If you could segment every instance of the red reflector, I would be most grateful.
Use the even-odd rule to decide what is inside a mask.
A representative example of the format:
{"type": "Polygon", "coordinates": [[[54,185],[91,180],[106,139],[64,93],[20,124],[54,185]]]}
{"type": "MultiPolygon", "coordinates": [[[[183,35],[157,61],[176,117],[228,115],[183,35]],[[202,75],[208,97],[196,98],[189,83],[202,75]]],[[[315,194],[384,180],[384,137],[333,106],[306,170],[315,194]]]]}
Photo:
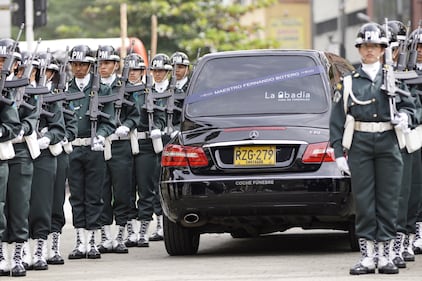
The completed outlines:
{"type": "Polygon", "coordinates": [[[302,160],[303,163],[314,163],[329,162],[333,162],[335,161],[334,152],[333,148],[329,147],[329,143],[328,142],[325,142],[321,143],[309,144],[304,153],[302,160]]]}
{"type": "Polygon", "coordinates": [[[166,146],[162,153],[161,165],[164,167],[188,167],[186,166],[195,167],[202,167],[208,165],[208,161],[207,157],[205,153],[201,147],[196,147],[184,146],[171,144],[166,146]]]}

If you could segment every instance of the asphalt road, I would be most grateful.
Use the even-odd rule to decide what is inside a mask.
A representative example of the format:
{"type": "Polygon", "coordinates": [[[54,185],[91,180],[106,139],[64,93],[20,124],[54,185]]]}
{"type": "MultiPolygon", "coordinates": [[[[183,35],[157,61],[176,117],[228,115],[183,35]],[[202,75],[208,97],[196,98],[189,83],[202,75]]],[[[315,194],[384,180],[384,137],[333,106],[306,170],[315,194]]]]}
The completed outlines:
{"type": "MultiPolygon", "coordinates": [[[[167,255],[163,242],[150,242],[150,248],[130,248],[129,254],[103,254],[101,260],[66,260],[64,265],[49,266],[47,271],[28,271],[24,280],[75,281],[83,280],[102,281],[140,281],[264,281],[280,280],[285,281],[302,281],[375,280],[422,280],[422,256],[417,256],[416,262],[408,263],[408,268],[401,270],[399,275],[382,275],[376,274],[364,276],[349,276],[349,269],[357,260],[360,254],[350,251],[346,235],[342,232],[320,231],[304,231],[300,229],[293,229],[283,233],[279,233],[258,238],[234,239],[229,234],[213,234],[201,235],[201,241],[198,254],[194,256],[171,257],[167,255]]],[[[62,252],[66,257],[74,245],[74,232],[71,225],[70,208],[66,204],[66,211],[68,222],[63,231],[62,252]]],[[[0,277],[0,281],[17,278],[0,277]]]]}

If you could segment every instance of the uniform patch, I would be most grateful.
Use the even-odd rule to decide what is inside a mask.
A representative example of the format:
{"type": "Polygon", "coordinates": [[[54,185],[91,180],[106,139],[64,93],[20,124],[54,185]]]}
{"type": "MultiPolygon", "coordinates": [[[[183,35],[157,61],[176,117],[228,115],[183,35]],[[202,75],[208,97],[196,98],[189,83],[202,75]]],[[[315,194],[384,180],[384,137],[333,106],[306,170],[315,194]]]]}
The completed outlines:
{"type": "Polygon", "coordinates": [[[342,88],[342,84],[341,83],[337,83],[336,88],[336,90],[341,90],[342,88]]]}
{"type": "Polygon", "coordinates": [[[338,103],[340,101],[341,97],[341,93],[339,91],[335,91],[333,98],[333,102],[336,103],[338,103]]]}

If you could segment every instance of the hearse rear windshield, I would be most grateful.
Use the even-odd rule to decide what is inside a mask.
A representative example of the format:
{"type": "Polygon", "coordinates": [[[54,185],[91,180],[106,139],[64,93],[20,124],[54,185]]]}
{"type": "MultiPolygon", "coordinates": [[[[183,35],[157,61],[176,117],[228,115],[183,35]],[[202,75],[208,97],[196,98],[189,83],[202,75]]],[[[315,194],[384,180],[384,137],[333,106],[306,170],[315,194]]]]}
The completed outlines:
{"type": "Polygon", "coordinates": [[[205,116],[267,114],[288,114],[321,113],[326,111],[328,107],[328,97],[323,80],[325,69],[309,56],[287,55],[262,55],[260,56],[245,56],[218,58],[207,61],[198,74],[196,81],[192,81],[191,90],[186,100],[186,114],[193,117],[198,116],[205,116]]]}

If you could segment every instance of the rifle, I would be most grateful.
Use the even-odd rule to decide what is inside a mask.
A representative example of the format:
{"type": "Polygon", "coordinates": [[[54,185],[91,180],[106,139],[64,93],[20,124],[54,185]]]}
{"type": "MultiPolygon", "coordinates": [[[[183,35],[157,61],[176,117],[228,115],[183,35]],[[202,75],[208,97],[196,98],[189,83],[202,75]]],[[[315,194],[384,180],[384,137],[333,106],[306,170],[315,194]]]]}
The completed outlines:
{"type": "Polygon", "coordinates": [[[101,96],[100,98],[98,93],[100,88],[100,80],[98,60],[99,56],[99,52],[97,52],[97,56],[93,69],[92,86],[90,95],[90,99],[89,108],[86,114],[90,117],[91,125],[91,147],[93,147],[94,140],[96,136],[97,126],[99,117],[110,118],[110,115],[101,111],[100,108],[100,104],[105,103],[111,102],[117,100],[117,95],[101,96]]]}
{"type": "Polygon", "coordinates": [[[176,72],[176,65],[175,63],[172,70],[172,74],[168,91],[169,93],[166,104],[166,111],[167,115],[166,126],[166,131],[165,133],[169,135],[174,131],[173,124],[173,117],[174,109],[176,109],[175,102],[175,96],[176,80],[177,80],[175,72],[176,72]]]}
{"type": "MultiPolygon", "coordinates": [[[[135,104],[134,103],[126,99],[127,87],[128,78],[129,74],[129,62],[127,58],[127,56],[124,60],[124,65],[122,70],[122,74],[120,79],[121,83],[118,94],[118,98],[115,102],[115,108],[116,120],[118,125],[121,125],[120,114],[121,116],[121,111],[123,104],[125,104],[129,106],[133,106],[135,104]]],[[[129,53],[129,54],[132,53],[133,49],[134,41],[132,41],[131,46],[129,53]]]]}
{"type": "Polygon", "coordinates": [[[419,37],[420,36],[421,36],[420,32],[421,30],[422,20],[420,20],[418,25],[417,32],[414,36],[409,51],[409,57],[407,65],[408,70],[412,70],[416,69],[417,61],[417,55],[418,53],[417,48],[419,37]]]}
{"type": "MultiPolygon", "coordinates": [[[[3,96],[3,92],[4,88],[15,88],[23,86],[21,85],[14,85],[10,83],[6,84],[6,78],[10,75],[15,59],[13,55],[14,51],[15,52],[24,27],[24,24],[22,24],[19,31],[16,39],[11,49],[9,49],[6,55],[6,58],[4,62],[1,70],[0,89],[0,102],[4,103],[8,105],[12,105],[13,104],[13,100],[11,100],[3,96]]],[[[25,81],[27,82],[27,83],[23,85],[27,85],[30,81],[25,81]]]]}
{"type": "Polygon", "coordinates": [[[407,48],[409,37],[411,25],[411,21],[409,20],[407,25],[406,34],[406,38],[404,42],[401,42],[400,46],[399,47],[399,54],[397,62],[397,67],[395,68],[399,71],[403,71],[406,69],[407,63],[406,58],[407,60],[407,48]]]}
{"type": "MultiPolygon", "coordinates": [[[[398,111],[396,105],[396,98],[397,94],[405,96],[410,96],[410,93],[401,89],[396,86],[396,80],[393,68],[394,68],[394,63],[392,59],[392,50],[390,46],[385,48],[384,56],[383,73],[383,83],[381,89],[388,95],[389,99],[390,116],[392,124],[397,124],[397,120],[396,116],[398,115],[398,111]]],[[[388,35],[388,21],[389,20],[385,19],[385,31],[388,35]]]]}

